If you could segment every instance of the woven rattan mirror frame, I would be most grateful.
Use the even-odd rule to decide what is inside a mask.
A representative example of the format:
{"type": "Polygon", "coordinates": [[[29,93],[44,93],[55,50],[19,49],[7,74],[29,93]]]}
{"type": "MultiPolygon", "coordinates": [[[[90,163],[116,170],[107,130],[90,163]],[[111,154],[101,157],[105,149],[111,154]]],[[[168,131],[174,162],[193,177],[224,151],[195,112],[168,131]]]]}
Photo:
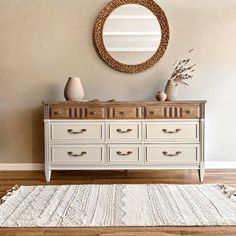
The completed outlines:
{"type": "Polygon", "coordinates": [[[158,4],[152,0],[113,0],[105,6],[98,16],[95,26],[94,31],[94,42],[99,54],[106,63],[113,68],[119,71],[127,73],[137,73],[146,70],[151,67],[160,60],[167,48],[169,39],[169,27],[168,22],[166,16],[164,12],[158,4]],[[118,7],[126,4],[138,4],[143,6],[149,9],[156,17],[159,22],[161,29],[161,34],[162,32],[160,44],[157,50],[152,57],[145,62],[139,64],[133,65],[124,64],[119,62],[110,56],[108,52],[105,47],[103,39],[103,30],[104,24],[107,18],[112,12],[114,10],[118,7]]]}

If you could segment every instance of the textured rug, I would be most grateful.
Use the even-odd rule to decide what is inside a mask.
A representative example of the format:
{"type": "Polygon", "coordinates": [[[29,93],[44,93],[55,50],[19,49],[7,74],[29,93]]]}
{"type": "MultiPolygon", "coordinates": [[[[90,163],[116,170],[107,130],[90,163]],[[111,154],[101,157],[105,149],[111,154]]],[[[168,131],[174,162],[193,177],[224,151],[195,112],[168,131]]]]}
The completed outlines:
{"type": "Polygon", "coordinates": [[[236,191],[223,185],[175,185],[157,184],[119,185],[76,185],[26,186],[16,187],[9,191],[7,195],[1,199],[0,212],[0,227],[92,227],[115,226],[194,226],[227,225],[236,225],[236,191]]]}

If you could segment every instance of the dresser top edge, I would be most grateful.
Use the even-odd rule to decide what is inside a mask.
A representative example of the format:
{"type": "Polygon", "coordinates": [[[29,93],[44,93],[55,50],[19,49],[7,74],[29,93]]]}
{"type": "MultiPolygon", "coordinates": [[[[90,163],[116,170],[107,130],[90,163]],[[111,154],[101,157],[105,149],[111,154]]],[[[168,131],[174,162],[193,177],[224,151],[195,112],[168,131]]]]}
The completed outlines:
{"type": "Polygon", "coordinates": [[[43,101],[42,103],[45,105],[97,105],[101,106],[108,105],[158,105],[185,104],[204,104],[208,102],[205,100],[182,100],[180,101],[163,101],[165,102],[157,101],[115,101],[111,102],[101,101],[97,102],[89,101],[43,101]]]}

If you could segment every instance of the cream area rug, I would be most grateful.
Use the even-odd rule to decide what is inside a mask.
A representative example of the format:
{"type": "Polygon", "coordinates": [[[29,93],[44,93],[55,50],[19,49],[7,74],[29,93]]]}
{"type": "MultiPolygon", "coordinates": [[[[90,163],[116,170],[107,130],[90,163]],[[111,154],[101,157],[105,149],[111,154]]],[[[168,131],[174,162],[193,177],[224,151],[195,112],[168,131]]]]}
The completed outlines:
{"type": "Polygon", "coordinates": [[[200,226],[223,225],[236,225],[236,191],[223,185],[177,185],[153,184],[119,185],[78,185],[22,186],[18,188],[13,188],[6,196],[2,198],[0,208],[0,227],[92,227],[115,226],[200,226]]]}

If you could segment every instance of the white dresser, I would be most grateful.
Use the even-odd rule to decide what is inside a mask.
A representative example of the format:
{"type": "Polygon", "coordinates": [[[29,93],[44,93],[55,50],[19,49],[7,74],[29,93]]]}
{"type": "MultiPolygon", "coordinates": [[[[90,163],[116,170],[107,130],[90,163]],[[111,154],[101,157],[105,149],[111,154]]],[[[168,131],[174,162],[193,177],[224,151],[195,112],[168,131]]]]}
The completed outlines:
{"type": "Polygon", "coordinates": [[[115,170],[168,169],[198,169],[201,182],[204,180],[204,133],[205,101],[179,101],[177,102],[44,102],[45,151],[45,170],[46,180],[50,181],[52,170],[115,170]]]}

